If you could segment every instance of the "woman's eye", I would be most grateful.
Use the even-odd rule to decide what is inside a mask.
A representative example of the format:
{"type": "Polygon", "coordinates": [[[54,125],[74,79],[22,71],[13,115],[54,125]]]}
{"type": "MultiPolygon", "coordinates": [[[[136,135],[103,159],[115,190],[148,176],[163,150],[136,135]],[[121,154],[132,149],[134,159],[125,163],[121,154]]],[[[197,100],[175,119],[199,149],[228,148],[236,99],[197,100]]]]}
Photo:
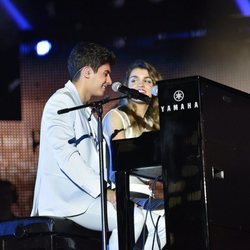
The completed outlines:
{"type": "Polygon", "coordinates": [[[149,85],[154,83],[153,82],[153,81],[149,79],[147,80],[144,81],[144,82],[149,85]]]}

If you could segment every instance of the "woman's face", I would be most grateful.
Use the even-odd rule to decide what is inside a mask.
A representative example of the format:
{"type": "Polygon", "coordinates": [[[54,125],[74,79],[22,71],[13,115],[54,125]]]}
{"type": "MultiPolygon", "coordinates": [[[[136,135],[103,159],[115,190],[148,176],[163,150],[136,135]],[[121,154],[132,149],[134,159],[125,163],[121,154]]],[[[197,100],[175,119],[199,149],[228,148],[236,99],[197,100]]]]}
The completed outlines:
{"type": "Polygon", "coordinates": [[[150,98],[152,97],[151,90],[154,85],[154,82],[150,77],[147,69],[136,68],[131,71],[128,81],[128,87],[132,89],[135,89],[141,93],[150,97],[150,98]]]}

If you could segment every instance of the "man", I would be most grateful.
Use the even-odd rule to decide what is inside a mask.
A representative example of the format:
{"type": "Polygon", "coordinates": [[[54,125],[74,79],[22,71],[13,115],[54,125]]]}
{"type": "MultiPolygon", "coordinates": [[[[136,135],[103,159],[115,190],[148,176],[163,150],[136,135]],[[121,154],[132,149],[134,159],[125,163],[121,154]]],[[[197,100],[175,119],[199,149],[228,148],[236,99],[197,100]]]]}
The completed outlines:
{"type": "MultiPolygon", "coordinates": [[[[92,114],[91,108],[85,108],[58,115],[59,110],[76,106],[88,103],[93,96],[103,96],[107,87],[112,84],[111,75],[111,67],[115,62],[115,58],[114,54],[105,48],[93,43],[79,42],[72,50],[68,59],[68,69],[70,80],[66,83],[64,88],[58,90],[50,97],[45,106],[42,117],[41,125],[39,158],[33,205],[31,216],[41,215],[66,217],[87,228],[95,230],[102,230],[101,215],[101,211],[99,159],[97,136],[97,122],[95,118],[92,114]]],[[[108,228],[112,233],[109,242],[109,249],[118,249],[117,230],[117,222],[115,204],[116,202],[115,191],[107,189],[107,206],[108,228]]],[[[142,229],[143,217],[139,210],[135,209],[135,225],[135,238],[137,239],[142,229]]]]}

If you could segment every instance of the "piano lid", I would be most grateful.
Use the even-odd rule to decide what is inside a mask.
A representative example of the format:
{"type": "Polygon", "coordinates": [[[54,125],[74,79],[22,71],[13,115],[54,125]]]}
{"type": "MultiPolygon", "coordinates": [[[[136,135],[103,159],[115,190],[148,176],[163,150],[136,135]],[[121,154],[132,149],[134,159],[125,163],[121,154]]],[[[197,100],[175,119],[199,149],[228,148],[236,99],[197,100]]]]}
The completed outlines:
{"type": "Polygon", "coordinates": [[[128,171],[133,174],[138,175],[149,178],[154,178],[161,175],[162,170],[161,165],[161,152],[160,135],[160,131],[155,131],[151,132],[144,132],[141,136],[134,138],[115,140],[111,142],[112,154],[112,165],[113,171],[128,171]]]}

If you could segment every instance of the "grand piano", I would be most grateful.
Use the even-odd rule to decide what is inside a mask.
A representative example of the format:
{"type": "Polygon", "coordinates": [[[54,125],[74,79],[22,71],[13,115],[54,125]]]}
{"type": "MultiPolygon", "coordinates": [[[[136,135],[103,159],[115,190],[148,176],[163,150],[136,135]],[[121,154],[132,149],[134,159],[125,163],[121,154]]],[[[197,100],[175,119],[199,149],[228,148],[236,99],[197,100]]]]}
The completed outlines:
{"type": "Polygon", "coordinates": [[[249,186],[250,180],[250,120],[249,116],[250,104],[249,94],[200,76],[192,76],[178,79],[162,80],[157,83],[160,108],[160,131],[145,133],[137,138],[112,141],[112,158],[116,179],[119,249],[132,250],[134,246],[132,206],[130,201],[129,180],[129,174],[152,178],[157,178],[163,181],[165,202],[167,241],[166,250],[241,250],[250,249],[250,190],[249,186]]]}

